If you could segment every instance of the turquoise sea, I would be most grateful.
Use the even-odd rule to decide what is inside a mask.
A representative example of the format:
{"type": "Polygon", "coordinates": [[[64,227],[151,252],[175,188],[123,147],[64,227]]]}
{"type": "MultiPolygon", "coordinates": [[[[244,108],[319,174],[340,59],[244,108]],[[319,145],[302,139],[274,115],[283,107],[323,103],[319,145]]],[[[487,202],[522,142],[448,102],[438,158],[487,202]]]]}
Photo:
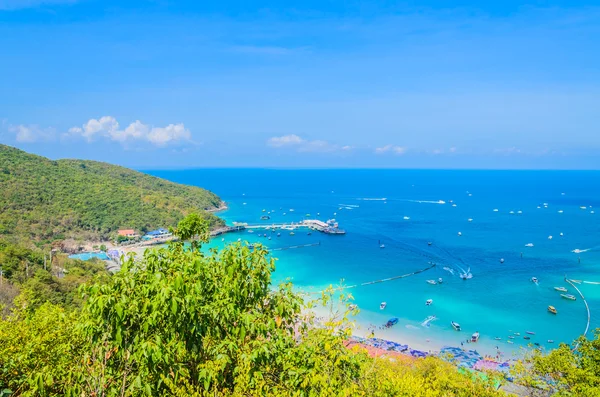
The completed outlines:
{"type": "MultiPolygon", "coordinates": [[[[481,333],[478,349],[491,351],[497,346],[504,352],[512,354],[531,341],[546,347],[557,346],[558,342],[569,342],[584,332],[588,320],[585,305],[574,289],[563,281],[565,275],[572,279],[600,281],[600,212],[600,172],[580,171],[318,170],[228,169],[200,169],[196,170],[154,171],[149,173],[177,182],[200,186],[216,192],[228,203],[229,209],[219,215],[229,222],[267,223],[299,221],[307,217],[324,220],[335,218],[347,233],[343,237],[298,231],[293,237],[286,231],[270,240],[247,232],[234,233],[212,242],[216,247],[241,238],[252,243],[261,242],[271,248],[321,242],[319,246],[272,252],[278,258],[275,280],[292,279],[295,285],[305,291],[317,291],[330,284],[339,285],[341,278],[348,285],[397,276],[427,267],[429,262],[435,262],[437,267],[409,278],[356,288],[351,291],[360,310],[357,320],[363,332],[368,324],[382,325],[391,317],[399,317],[399,323],[390,330],[377,331],[378,336],[426,346],[458,345],[477,330],[481,333]],[[554,286],[564,286],[577,297],[576,301],[562,300],[554,286]],[[458,277],[459,268],[471,269],[473,279],[463,280],[458,277]],[[431,314],[439,318],[426,328],[420,323],[431,314]],[[450,325],[451,320],[460,323],[464,331],[456,333],[450,325]],[[270,221],[260,221],[264,209],[272,212],[270,221]],[[425,281],[442,277],[443,284],[431,285],[425,281]],[[530,341],[522,339],[526,331],[536,332],[530,341]],[[556,307],[558,315],[547,313],[548,304],[556,307]],[[385,310],[378,309],[381,301],[388,302],[385,310]],[[431,306],[425,306],[426,299],[434,299],[431,306]],[[531,277],[537,277],[540,284],[531,283],[531,277]],[[454,276],[442,267],[455,269],[454,276]],[[516,331],[522,335],[509,339],[516,331]]],[[[600,285],[582,284],[578,286],[587,299],[591,312],[591,330],[600,326],[600,285]]]]}

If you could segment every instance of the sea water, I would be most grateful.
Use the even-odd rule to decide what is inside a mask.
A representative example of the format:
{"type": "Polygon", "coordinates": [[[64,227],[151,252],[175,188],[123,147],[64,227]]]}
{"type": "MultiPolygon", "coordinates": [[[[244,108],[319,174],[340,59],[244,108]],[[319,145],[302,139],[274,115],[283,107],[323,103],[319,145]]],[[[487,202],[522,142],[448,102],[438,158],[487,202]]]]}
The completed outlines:
{"type": "MultiPolygon", "coordinates": [[[[581,297],[563,278],[600,282],[600,221],[600,172],[567,171],[330,170],[206,169],[150,172],[155,175],[177,182],[204,187],[216,193],[227,202],[229,209],[219,214],[230,224],[235,221],[256,224],[295,222],[305,219],[336,220],[347,235],[333,235],[297,230],[293,236],[288,231],[231,233],[212,242],[215,247],[240,239],[253,243],[261,243],[272,249],[316,243],[321,245],[272,252],[277,259],[274,281],[290,280],[302,291],[317,292],[329,285],[352,285],[407,274],[436,263],[433,269],[402,279],[349,289],[361,311],[356,318],[359,333],[371,325],[380,326],[392,317],[399,317],[399,323],[390,329],[376,330],[376,336],[437,348],[443,345],[458,346],[477,331],[482,335],[477,347],[513,352],[534,342],[549,349],[561,342],[570,342],[584,332],[587,324],[587,312],[581,297]],[[554,286],[564,286],[578,301],[562,299],[554,286]],[[462,280],[457,275],[470,267],[473,279],[462,280]],[[430,314],[438,318],[427,327],[420,325],[430,314]],[[431,285],[425,281],[442,277],[443,284],[431,285]],[[451,326],[451,320],[460,323],[463,331],[457,332],[451,326]],[[547,312],[548,304],[557,308],[557,316],[547,312]],[[536,332],[529,340],[525,340],[526,331],[536,332]],[[379,307],[383,300],[388,304],[383,311],[379,307]],[[431,306],[425,306],[426,299],[434,299],[431,306]],[[531,282],[532,277],[538,277],[539,284],[531,282]],[[272,238],[258,237],[266,232],[272,238]],[[442,268],[453,268],[454,275],[442,268]],[[259,219],[266,214],[270,220],[259,219]]],[[[580,284],[579,288],[587,300],[591,311],[590,332],[600,325],[597,314],[600,307],[600,285],[580,284]]]]}

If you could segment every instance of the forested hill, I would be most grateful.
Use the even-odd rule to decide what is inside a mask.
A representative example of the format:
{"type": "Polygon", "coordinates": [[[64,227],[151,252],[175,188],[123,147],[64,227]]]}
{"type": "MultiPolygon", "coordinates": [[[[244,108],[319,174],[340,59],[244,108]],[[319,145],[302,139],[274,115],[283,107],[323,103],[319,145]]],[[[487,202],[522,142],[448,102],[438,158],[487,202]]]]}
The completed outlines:
{"type": "MultiPolygon", "coordinates": [[[[0,236],[32,239],[39,243],[68,238],[85,239],[108,238],[120,228],[131,228],[144,231],[153,228],[173,226],[188,213],[217,208],[221,203],[220,198],[213,193],[200,188],[178,184],[122,167],[94,161],[76,160],[62,160],[54,161],[0,144],[0,236]]],[[[207,214],[213,224],[221,222],[217,217],[207,214]]]]}

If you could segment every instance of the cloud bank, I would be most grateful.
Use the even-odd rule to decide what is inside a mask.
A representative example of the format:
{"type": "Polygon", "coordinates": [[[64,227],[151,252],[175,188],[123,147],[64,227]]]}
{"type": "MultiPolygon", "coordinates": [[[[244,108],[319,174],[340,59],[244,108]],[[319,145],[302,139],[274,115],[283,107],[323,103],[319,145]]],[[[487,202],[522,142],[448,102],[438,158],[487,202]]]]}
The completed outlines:
{"type": "Polygon", "coordinates": [[[144,141],[156,146],[161,147],[173,143],[185,141],[191,142],[192,135],[189,129],[185,128],[184,123],[170,124],[165,127],[156,127],[145,124],[138,120],[132,123],[124,129],[120,129],[118,121],[113,116],[104,116],[98,119],[90,119],[80,127],[76,126],[69,129],[67,134],[62,137],[81,137],[90,142],[100,138],[108,139],[115,142],[124,143],[136,141],[144,141]]]}
{"type": "Polygon", "coordinates": [[[294,149],[298,152],[326,152],[349,151],[353,148],[348,145],[340,146],[324,140],[307,140],[295,134],[272,137],[267,140],[267,146],[274,148],[289,148],[294,149]]]}

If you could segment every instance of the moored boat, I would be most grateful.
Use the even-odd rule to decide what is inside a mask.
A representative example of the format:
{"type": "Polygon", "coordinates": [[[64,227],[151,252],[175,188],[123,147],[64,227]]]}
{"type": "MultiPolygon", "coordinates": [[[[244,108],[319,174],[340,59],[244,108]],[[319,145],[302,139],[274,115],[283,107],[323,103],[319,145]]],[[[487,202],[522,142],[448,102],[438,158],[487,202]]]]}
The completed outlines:
{"type": "Polygon", "coordinates": [[[385,325],[388,328],[392,327],[398,323],[399,319],[395,317],[390,319],[389,319],[385,325]]]}
{"type": "Polygon", "coordinates": [[[380,310],[386,309],[385,308],[387,305],[387,303],[385,302],[381,302],[380,306],[380,310]]]}
{"type": "Polygon", "coordinates": [[[549,312],[553,314],[557,314],[557,312],[556,308],[552,306],[548,306],[548,310],[547,308],[548,312],[549,312]]]}
{"type": "Polygon", "coordinates": [[[451,324],[453,328],[457,331],[461,331],[461,327],[459,323],[452,321],[451,320],[451,324]]]}
{"type": "Polygon", "coordinates": [[[555,287],[553,288],[557,291],[563,292],[567,292],[567,289],[564,287],[555,287]]]}
{"type": "Polygon", "coordinates": [[[474,332],[476,333],[472,334],[471,338],[471,342],[473,343],[477,342],[480,336],[479,332],[474,332]]]}
{"type": "Polygon", "coordinates": [[[531,335],[535,335],[535,332],[531,331],[526,331],[526,333],[531,335]]]}
{"type": "Polygon", "coordinates": [[[533,277],[529,280],[532,280],[530,281],[536,284],[538,284],[539,280],[535,277],[533,277]]]}
{"type": "Polygon", "coordinates": [[[560,296],[566,299],[575,301],[576,299],[576,297],[574,295],[570,294],[560,294],[560,296]]]}
{"type": "Polygon", "coordinates": [[[436,285],[438,283],[434,280],[426,280],[426,282],[432,285],[436,285]]]}
{"type": "Polygon", "coordinates": [[[429,306],[433,303],[433,300],[432,299],[428,299],[427,301],[426,299],[426,305],[429,306]]]}
{"type": "Polygon", "coordinates": [[[443,283],[443,279],[440,277],[438,280],[439,285],[440,284],[443,283]]]}

